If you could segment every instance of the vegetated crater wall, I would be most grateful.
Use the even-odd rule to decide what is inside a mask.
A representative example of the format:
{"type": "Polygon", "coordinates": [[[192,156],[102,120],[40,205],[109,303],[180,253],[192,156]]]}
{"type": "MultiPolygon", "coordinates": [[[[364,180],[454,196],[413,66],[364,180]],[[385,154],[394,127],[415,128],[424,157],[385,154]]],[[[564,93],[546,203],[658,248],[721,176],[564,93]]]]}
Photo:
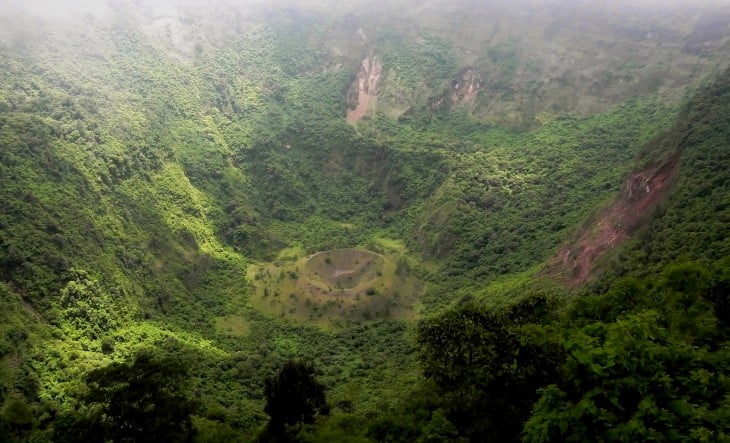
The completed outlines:
{"type": "Polygon", "coordinates": [[[675,156],[658,165],[650,166],[631,174],[625,181],[619,195],[611,205],[597,212],[579,231],[576,238],[561,248],[549,265],[548,273],[563,278],[569,285],[574,286],[584,283],[593,275],[596,262],[607,253],[624,241],[646,221],[653,210],[671,188],[678,173],[678,160],[675,156]]]}

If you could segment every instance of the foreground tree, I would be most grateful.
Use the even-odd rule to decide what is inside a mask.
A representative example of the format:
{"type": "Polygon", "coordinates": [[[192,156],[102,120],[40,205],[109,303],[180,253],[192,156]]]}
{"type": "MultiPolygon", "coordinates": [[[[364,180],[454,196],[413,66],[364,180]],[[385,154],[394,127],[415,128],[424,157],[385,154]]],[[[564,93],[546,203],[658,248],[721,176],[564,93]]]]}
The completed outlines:
{"type": "Polygon", "coordinates": [[[57,441],[69,441],[80,438],[84,441],[147,442],[173,441],[180,442],[192,441],[195,434],[191,419],[196,403],[189,398],[184,389],[188,376],[188,371],[183,361],[171,356],[160,357],[149,351],[142,351],[132,363],[116,363],[93,371],[85,378],[90,391],[85,398],[91,412],[89,416],[65,422],[57,428],[57,441]]]}
{"type": "Polygon", "coordinates": [[[265,383],[265,392],[266,404],[264,410],[270,417],[267,428],[261,437],[262,441],[284,442],[294,440],[294,436],[299,431],[302,424],[313,424],[317,415],[328,415],[329,407],[326,402],[324,385],[317,381],[315,367],[309,363],[294,361],[289,361],[280,370],[276,376],[267,379],[265,383]]]}
{"type": "Polygon", "coordinates": [[[551,343],[548,331],[536,325],[517,325],[512,317],[525,317],[532,321],[535,315],[527,315],[528,303],[503,315],[474,304],[469,303],[438,317],[423,322],[419,325],[418,338],[421,348],[420,358],[425,377],[435,382],[437,389],[435,395],[442,399],[446,418],[456,426],[460,435],[472,441],[514,441],[518,439],[524,422],[529,416],[531,404],[538,399],[537,389],[554,378],[562,353],[551,343]]]}
{"type": "MultiPolygon", "coordinates": [[[[584,300],[581,304],[581,314],[591,313],[594,319],[581,318],[575,328],[565,329],[563,345],[566,358],[562,365],[560,381],[543,388],[524,429],[523,441],[534,443],[562,441],[676,441],[713,442],[730,441],[730,372],[728,365],[730,354],[718,314],[724,315],[722,300],[727,300],[727,293],[719,295],[726,286],[725,274],[713,276],[699,264],[681,263],[668,266],[662,279],[648,297],[642,287],[633,288],[638,297],[617,297],[614,289],[604,296],[584,300]],[[615,302],[614,316],[594,315],[602,312],[607,301],[615,302]],[[644,300],[636,304],[636,298],[644,300]],[[627,301],[615,303],[622,298],[627,301]]],[[[621,285],[618,290],[624,291],[629,286],[621,285]]]]}
{"type": "Polygon", "coordinates": [[[533,443],[559,441],[727,441],[730,416],[728,397],[730,386],[727,367],[730,355],[724,347],[713,353],[706,348],[677,340],[663,324],[663,318],[655,311],[648,310],[609,324],[595,323],[573,332],[565,343],[568,357],[563,367],[564,379],[561,383],[549,385],[541,391],[541,397],[534,407],[532,416],[525,426],[524,441],[533,443]]]}

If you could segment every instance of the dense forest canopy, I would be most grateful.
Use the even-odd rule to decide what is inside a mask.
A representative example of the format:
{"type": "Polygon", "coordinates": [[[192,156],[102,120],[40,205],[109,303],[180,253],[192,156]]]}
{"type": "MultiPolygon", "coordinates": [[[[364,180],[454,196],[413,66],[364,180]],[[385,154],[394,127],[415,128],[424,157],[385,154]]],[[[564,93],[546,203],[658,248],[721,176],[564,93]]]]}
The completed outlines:
{"type": "Polygon", "coordinates": [[[730,256],[730,6],[724,0],[696,2],[545,0],[343,2],[122,0],[51,2],[34,0],[0,7],[0,441],[350,441],[354,442],[525,441],[727,441],[730,437],[729,321],[730,256]]]}

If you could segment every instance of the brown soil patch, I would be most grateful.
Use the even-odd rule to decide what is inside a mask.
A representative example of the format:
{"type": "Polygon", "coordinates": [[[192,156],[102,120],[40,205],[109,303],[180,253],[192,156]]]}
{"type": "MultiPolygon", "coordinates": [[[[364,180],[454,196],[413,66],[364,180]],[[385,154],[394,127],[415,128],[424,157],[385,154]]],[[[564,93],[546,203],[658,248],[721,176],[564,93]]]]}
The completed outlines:
{"type": "Polygon", "coordinates": [[[452,81],[451,96],[451,100],[453,104],[472,104],[476,98],[479,91],[483,88],[484,82],[480,74],[473,69],[469,68],[466,69],[452,81]]]}
{"type": "Polygon", "coordinates": [[[371,54],[363,60],[361,68],[351,94],[350,93],[348,99],[350,108],[347,112],[347,121],[350,123],[357,123],[367,113],[370,108],[375,106],[379,85],[383,72],[383,66],[381,61],[375,56],[371,54]]]}
{"type": "Polygon", "coordinates": [[[579,232],[576,239],[563,246],[550,262],[548,274],[564,279],[572,287],[588,281],[593,274],[595,263],[605,254],[625,240],[640,227],[650,213],[666,194],[672,185],[678,169],[678,161],[673,158],[657,166],[653,166],[631,174],[626,180],[618,197],[610,206],[599,211],[579,232]]]}

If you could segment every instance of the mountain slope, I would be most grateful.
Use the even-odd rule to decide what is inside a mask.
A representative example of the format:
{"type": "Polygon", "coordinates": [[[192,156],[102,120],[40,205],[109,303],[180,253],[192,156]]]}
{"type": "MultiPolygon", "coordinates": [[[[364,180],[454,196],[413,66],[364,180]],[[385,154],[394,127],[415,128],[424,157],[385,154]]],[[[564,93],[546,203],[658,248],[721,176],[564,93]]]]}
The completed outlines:
{"type": "MultiPolygon", "coordinates": [[[[699,95],[665,138],[653,138],[674,123],[683,96],[726,62],[727,34],[703,31],[705,22],[722,31],[722,22],[708,19],[709,5],[666,10],[666,14],[617,26],[637,10],[620,8],[604,27],[601,12],[580,1],[573,10],[537,1],[532,17],[505,1],[483,9],[471,1],[405,9],[399,1],[375,10],[352,4],[330,9],[315,1],[308,8],[221,1],[212,6],[122,1],[86,5],[76,13],[14,6],[0,13],[0,176],[0,394],[0,432],[22,439],[52,440],[65,424],[95,416],[86,399],[86,376],[95,369],[134,359],[143,348],[190,362],[190,392],[201,401],[192,420],[203,441],[252,439],[265,423],[262,394],[266,380],[288,359],[314,361],[327,388],[335,421],[352,419],[362,430],[421,384],[415,333],[418,319],[439,313],[468,293],[489,294],[490,283],[512,278],[521,283],[539,269],[591,213],[620,194],[625,176],[679,158],[674,191],[619,255],[607,254],[606,286],[617,275],[654,275],[679,254],[710,261],[727,256],[723,163],[727,126],[722,81],[699,95]],[[354,104],[361,119],[346,119],[354,104]],[[704,227],[686,214],[713,221],[704,227]],[[517,24],[532,31],[521,36],[515,30],[517,24]],[[350,273],[368,284],[345,280],[350,273]]],[[[554,285],[530,277],[532,287],[553,291],[554,285]]]]}
{"type": "Polygon", "coordinates": [[[727,115],[727,87],[730,73],[726,71],[714,79],[711,84],[692,99],[670,130],[648,143],[639,159],[642,169],[636,170],[626,179],[619,197],[608,207],[593,216],[591,221],[581,230],[583,234],[576,240],[563,247],[556,258],[573,283],[586,282],[596,264],[606,264],[601,258],[605,254],[612,255],[613,262],[609,268],[620,273],[647,273],[664,267],[676,259],[712,261],[724,259],[728,256],[727,237],[729,227],[725,209],[728,205],[726,189],[727,176],[725,172],[730,139],[727,115]],[[625,249],[619,246],[638,229],[638,233],[625,249]],[[618,256],[610,251],[619,247],[618,256]]]}

